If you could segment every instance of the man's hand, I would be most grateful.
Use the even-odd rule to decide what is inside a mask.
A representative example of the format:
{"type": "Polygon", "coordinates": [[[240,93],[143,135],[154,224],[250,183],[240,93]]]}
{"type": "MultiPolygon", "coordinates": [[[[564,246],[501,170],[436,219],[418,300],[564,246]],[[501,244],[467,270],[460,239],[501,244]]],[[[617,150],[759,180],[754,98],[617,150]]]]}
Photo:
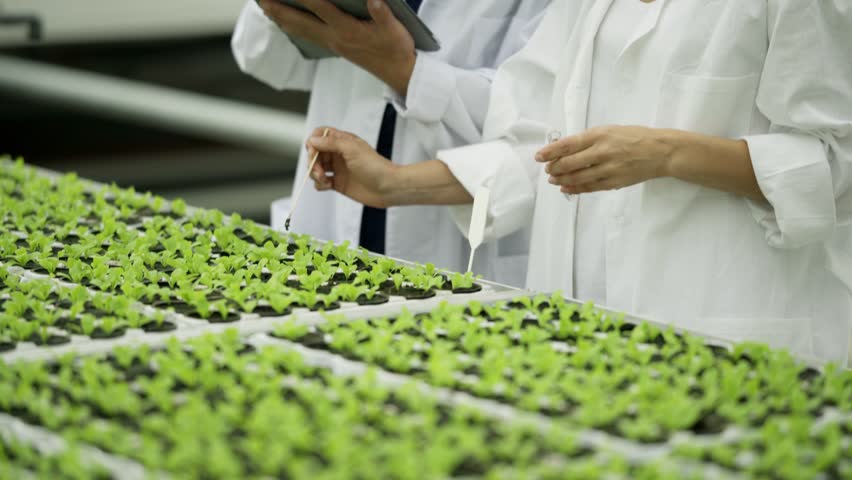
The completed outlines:
{"type": "Polygon", "coordinates": [[[408,85],[416,62],[416,52],[413,39],[407,30],[395,17],[383,0],[371,0],[367,2],[372,21],[361,21],[340,10],[328,0],[299,0],[313,15],[282,4],[276,0],[259,0],[259,4],[267,16],[285,32],[323,46],[371,73],[387,84],[403,97],[407,95],[408,85]]]}
{"type": "Polygon", "coordinates": [[[320,191],[334,190],[365,205],[377,208],[387,208],[389,204],[386,198],[394,168],[390,161],[379,154],[363,140],[352,134],[329,128],[326,137],[322,136],[326,128],[316,128],[306,143],[310,159],[319,151],[319,156],[314,168],[309,174],[315,183],[315,187],[320,191]]]}

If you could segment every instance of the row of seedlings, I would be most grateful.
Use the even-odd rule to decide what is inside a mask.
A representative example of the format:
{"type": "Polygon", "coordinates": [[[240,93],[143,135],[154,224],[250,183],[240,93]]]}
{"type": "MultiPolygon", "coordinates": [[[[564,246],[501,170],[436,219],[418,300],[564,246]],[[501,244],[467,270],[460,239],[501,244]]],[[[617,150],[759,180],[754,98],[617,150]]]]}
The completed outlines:
{"type": "Polygon", "coordinates": [[[0,162],[0,223],[0,262],[114,295],[212,322],[232,322],[247,316],[285,316],[296,309],[333,310],[342,306],[373,305],[388,302],[390,298],[419,299],[440,295],[472,293],[483,289],[470,274],[444,274],[432,265],[403,265],[391,259],[373,256],[363,249],[351,250],[348,245],[319,244],[306,236],[282,234],[235,215],[228,217],[216,210],[188,210],[183,201],[165,202],[162,198],[112,186],[95,191],[72,174],[50,179],[20,162],[0,162]]]}
{"type": "Polygon", "coordinates": [[[80,285],[74,286],[64,285],[45,278],[31,278],[13,273],[5,269],[0,269],[0,353],[12,350],[21,344],[32,346],[50,346],[66,344],[80,336],[90,339],[110,339],[124,335],[127,331],[164,332],[174,330],[177,324],[164,311],[142,309],[126,296],[94,292],[80,285]]]}
{"type": "Polygon", "coordinates": [[[207,334],[182,343],[172,338],[164,347],[117,347],[107,354],[81,357],[69,354],[47,362],[18,362],[0,366],[0,411],[61,435],[72,446],[93,446],[109,454],[141,463],[150,472],[162,472],[182,478],[397,478],[683,478],[676,462],[631,463],[614,454],[580,447],[569,430],[492,418],[479,409],[445,404],[426,394],[415,381],[392,389],[378,382],[375,369],[356,376],[333,375],[328,369],[307,365],[298,353],[273,346],[256,347],[241,338],[235,329],[218,335],[207,334]]]}
{"type": "Polygon", "coordinates": [[[484,305],[474,301],[465,306],[444,304],[430,313],[414,315],[405,311],[396,317],[352,319],[330,314],[324,324],[310,326],[293,320],[280,324],[272,335],[308,348],[326,351],[441,386],[549,416],[567,425],[588,428],[641,444],[678,445],[675,450],[687,458],[698,458],[758,476],[777,478],[849,478],[852,456],[848,418],[852,417],[852,372],[830,364],[820,371],[797,361],[786,352],[750,342],[727,348],[707,344],[703,338],[644,323],[625,323],[623,316],[607,315],[590,304],[580,307],[557,294],[522,297],[514,301],[484,305]],[[749,446],[746,454],[723,441],[727,432],[746,431],[740,447],[749,446]],[[774,443],[766,439],[776,433],[796,430],[797,435],[774,443]]]}
{"type": "Polygon", "coordinates": [[[29,479],[76,480],[88,479],[105,480],[112,478],[111,474],[105,469],[92,462],[86,461],[82,456],[78,449],[71,447],[58,452],[46,453],[40,450],[29,442],[19,440],[12,437],[0,436],[0,478],[25,480],[29,479]]]}

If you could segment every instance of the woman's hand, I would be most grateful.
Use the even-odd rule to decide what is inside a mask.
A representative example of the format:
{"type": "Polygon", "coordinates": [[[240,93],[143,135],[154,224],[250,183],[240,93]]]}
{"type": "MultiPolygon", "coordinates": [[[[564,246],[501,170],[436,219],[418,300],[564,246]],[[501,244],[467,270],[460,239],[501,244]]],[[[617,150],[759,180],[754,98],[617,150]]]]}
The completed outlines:
{"type": "Polygon", "coordinates": [[[357,136],[330,128],[316,128],[307,142],[308,151],[311,159],[316,152],[320,152],[316,165],[310,175],[314,179],[316,188],[321,191],[334,190],[365,205],[377,208],[407,205],[456,205],[472,203],[472,197],[444,163],[438,160],[427,160],[409,165],[395,165],[380,155],[369,145],[357,136]],[[327,134],[323,137],[325,129],[327,134]]]}
{"type": "Polygon", "coordinates": [[[313,13],[313,15],[285,5],[276,0],[258,0],[265,14],[285,32],[325,47],[376,76],[402,96],[406,96],[410,79],[416,62],[416,52],[413,38],[407,30],[395,17],[383,0],[369,0],[367,4],[372,21],[362,21],[340,10],[328,0],[300,0],[301,4],[313,13]]]}
{"type": "Polygon", "coordinates": [[[659,130],[645,127],[623,126],[609,126],[589,129],[577,135],[566,137],[546,146],[537,153],[536,160],[547,164],[544,170],[550,175],[549,183],[560,186],[561,192],[575,194],[617,189],[667,175],[672,149],[661,139],[659,130]]]}
{"type": "Polygon", "coordinates": [[[706,187],[747,197],[761,201],[767,201],[755,176],[748,145],[744,140],[724,138],[687,131],[631,126],[608,126],[590,129],[577,135],[564,138],[545,147],[537,153],[536,160],[545,163],[550,183],[559,186],[562,192],[573,194],[619,189],[655,178],[670,177],[706,187]]]}
{"type": "Polygon", "coordinates": [[[319,151],[319,156],[313,170],[309,174],[314,181],[316,189],[320,191],[334,190],[365,205],[377,208],[385,208],[389,206],[386,197],[390,180],[395,167],[389,160],[381,156],[370,146],[360,138],[350,133],[328,128],[328,133],[323,137],[324,128],[316,128],[306,143],[310,159],[319,151]]]}

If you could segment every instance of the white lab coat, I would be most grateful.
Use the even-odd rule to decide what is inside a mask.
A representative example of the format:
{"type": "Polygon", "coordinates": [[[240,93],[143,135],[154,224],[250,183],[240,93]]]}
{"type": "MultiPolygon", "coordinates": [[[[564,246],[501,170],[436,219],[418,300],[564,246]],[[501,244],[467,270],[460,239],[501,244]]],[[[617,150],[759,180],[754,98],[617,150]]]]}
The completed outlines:
{"type": "MultiPolygon", "coordinates": [[[[535,29],[549,0],[424,0],[419,15],[440,41],[442,49],[434,53],[419,52],[406,99],[401,98],[372,75],[342,59],[305,60],[278,27],[266,18],[254,1],[247,2],[233,36],[232,45],[237,62],[244,71],[277,89],[308,90],[312,92],[307,118],[307,127],[330,126],[356,134],[371,144],[376,145],[385,104],[392,102],[398,112],[392,158],[398,164],[408,164],[434,158],[438,150],[480,141],[494,68],[522,46],[535,29]]],[[[421,262],[429,262],[456,271],[467,268],[468,243],[456,228],[448,211],[442,207],[413,206],[389,209],[387,214],[386,255],[421,262]]],[[[362,210],[362,205],[340,195],[317,192],[311,183],[305,189],[291,226],[292,231],[310,234],[322,239],[358,243],[362,210]]],[[[478,252],[474,271],[490,279],[519,286],[524,282],[529,238],[519,235],[486,245],[478,252]]],[[[287,198],[273,203],[272,226],[281,230],[291,203],[287,198]]],[[[307,171],[306,153],[301,153],[295,182],[299,185],[307,171]]]]}
{"type": "MultiPolygon", "coordinates": [[[[765,203],[666,177],[608,193],[605,244],[607,304],[614,308],[657,318],[675,325],[734,340],[757,340],[826,359],[847,363],[852,315],[852,104],[852,7],[848,2],[788,0],[657,0],[653,12],[637,25],[637,32],[618,57],[611,93],[619,106],[612,123],[683,129],[747,141],[765,203]]],[[[528,45],[500,68],[494,81],[491,107],[484,131],[485,143],[442,152],[438,155],[471,193],[485,183],[493,187],[487,235],[498,237],[526,227],[532,229],[528,288],[571,291],[577,197],[568,198],[547,182],[542,166],[532,160],[550,128],[571,135],[585,130],[595,35],[612,0],[554,1],[528,45]]],[[[453,207],[458,221],[465,223],[469,207],[453,207]]]]}

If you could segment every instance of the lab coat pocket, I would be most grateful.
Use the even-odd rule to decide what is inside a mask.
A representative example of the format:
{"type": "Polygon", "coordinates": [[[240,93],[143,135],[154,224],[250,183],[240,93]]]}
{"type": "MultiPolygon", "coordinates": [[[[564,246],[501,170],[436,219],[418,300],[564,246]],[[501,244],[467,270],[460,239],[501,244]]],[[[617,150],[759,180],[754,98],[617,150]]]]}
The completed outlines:
{"type": "Polygon", "coordinates": [[[751,74],[742,76],[724,77],[689,75],[670,72],[665,75],[658,103],[655,123],[655,127],[677,129],[729,138],[733,138],[748,134],[751,122],[759,80],[759,74],[751,74]]]}
{"type": "Polygon", "coordinates": [[[813,341],[811,323],[811,318],[749,317],[712,317],[703,319],[698,330],[710,335],[735,342],[752,341],[766,343],[775,348],[784,348],[796,354],[809,356],[813,354],[813,341]]]}

